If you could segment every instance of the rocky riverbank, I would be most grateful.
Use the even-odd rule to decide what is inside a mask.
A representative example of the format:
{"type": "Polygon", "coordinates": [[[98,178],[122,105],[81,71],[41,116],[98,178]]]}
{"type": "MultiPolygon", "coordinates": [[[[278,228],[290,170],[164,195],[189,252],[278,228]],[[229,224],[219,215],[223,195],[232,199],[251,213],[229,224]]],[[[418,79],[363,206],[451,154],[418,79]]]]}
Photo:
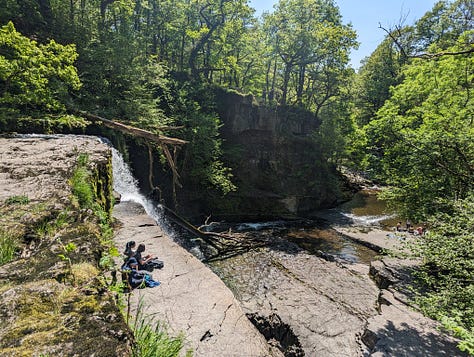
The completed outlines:
{"type": "Polygon", "coordinates": [[[160,286],[154,288],[136,289],[131,294],[132,313],[135,313],[141,302],[146,316],[154,317],[154,321],[164,324],[172,335],[185,334],[185,349],[193,351],[193,356],[240,356],[244,357],[251,356],[283,356],[277,350],[268,345],[264,338],[246,317],[239,303],[231,292],[219,278],[202,262],[171,239],[145,212],[141,206],[132,202],[122,202],[114,208],[114,217],[122,224],[114,239],[118,247],[124,247],[127,241],[132,240],[145,243],[148,253],[157,254],[164,263],[164,269],[153,271],[153,277],[161,282],[160,286]]]}
{"type": "MultiPolygon", "coordinates": [[[[309,254],[295,244],[275,236],[264,246],[212,263],[212,268],[217,275],[173,240],[136,204],[124,202],[114,207],[114,215],[119,225],[114,240],[120,250],[129,239],[144,243],[165,262],[165,267],[153,274],[161,282],[161,286],[151,289],[136,290],[131,294],[132,312],[142,300],[146,313],[168,327],[173,334],[184,333],[186,349],[193,350],[195,356],[405,356],[463,356],[455,347],[456,341],[438,330],[438,325],[407,306],[405,292],[399,282],[409,275],[410,266],[386,259],[373,263],[371,267],[309,254]],[[370,270],[378,281],[381,291],[369,274],[370,270]]],[[[6,322],[0,326],[0,353],[5,356],[28,355],[64,355],[127,356],[131,354],[132,337],[99,268],[99,262],[106,254],[98,229],[99,224],[89,210],[81,210],[74,201],[69,180],[77,165],[78,154],[85,153],[89,156],[90,168],[95,174],[94,187],[102,200],[103,209],[110,208],[109,195],[110,150],[96,138],[72,137],[0,139],[0,200],[2,239],[8,235],[19,240],[14,261],[0,265],[0,319],[6,322]]]]}
{"type": "Polygon", "coordinates": [[[93,175],[92,184],[98,194],[96,203],[106,212],[111,206],[111,157],[109,147],[93,137],[57,136],[51,137],[0,138],[0,241],[2,261],[0,267],[0,356],[130,356],[133,337],[116,304],[114,296],[107,290],[98,261],[107,254],[97,220],[92,211],[81,209],[73,193],[70,180],[78,165],[78,159],[81,154],[87,155],[89,168],[93,175]],[[9,248],[12,255],[5,254],[9,248]]]}

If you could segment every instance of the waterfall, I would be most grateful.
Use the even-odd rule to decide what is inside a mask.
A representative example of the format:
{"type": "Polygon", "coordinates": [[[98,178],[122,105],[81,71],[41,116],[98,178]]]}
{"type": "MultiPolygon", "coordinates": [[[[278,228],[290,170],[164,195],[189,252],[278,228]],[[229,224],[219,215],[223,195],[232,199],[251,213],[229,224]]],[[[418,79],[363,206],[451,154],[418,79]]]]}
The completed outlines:
{"type": "Polygon", "coordinates": [[[112,154],[113,178],[113,189],[121,195],[121,201],[131,201],[140,204],[145,209],[146,213],[158,223],[163,221],[163,216],[159,209],[159,206],[154,205],[152,201],[146,198],[139,190],[137,181],[133,176],[129,167],[123,159],[123,157],[119,151],[112,147],[111,146],[112,154]]]}
{"type": "Polygon", "coordinates": [[[156,223],[162,228],[169,237],[189,251],[200,260],[204,259],[204,255],[200,249],[192,239],[185,239],[174,232],[170,225],[166,221],[162,212],[161,206],[156,204],[144,196],[139,190],[137,181],[133,176],[129,167],[125,162],[120,152],[111,146],[112,154],[113,178],[113,189],[121,195],[121,201],[125,202],[128,201],[137,203],[141,205],[149,216],[153,218],[156,223]]]}

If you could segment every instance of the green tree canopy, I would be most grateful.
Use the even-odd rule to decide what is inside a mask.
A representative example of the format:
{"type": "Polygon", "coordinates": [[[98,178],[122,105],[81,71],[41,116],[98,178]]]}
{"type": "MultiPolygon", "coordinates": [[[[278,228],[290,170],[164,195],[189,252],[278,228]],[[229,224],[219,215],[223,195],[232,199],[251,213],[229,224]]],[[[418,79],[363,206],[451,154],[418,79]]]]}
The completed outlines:
{"type": "Polygon", "coordinates": [[[338,93],[341,76],[347,75],[344,70],[348,62],[350,49],[356,47],[356,34],[349,25],[343,25],[341,16],[333,1],[325,0],[280,0],[274,13],[265,17],[266,27],[271,31],[269,40],[276,58],[272,58],[280,69],[274,73],[281,72],[280,87],[282,104],[291,103],[296,103],[315,110],[317,114],[327,102],[338,93]]]}
{"type": "MultiPolygon", "coordinates": [[[[409,216],[424,219],[441,208],[436,204],[442,199],[461,199],[474,189],[474,101],[472,97],[474,78],[474,57],[467,55],[445,56],[433,60],[416,59],[403,70],[404,79],[402,83],[394,88],[391,97],[378,112],[378,119],[371,122],[367,129],[373,145],[382,153],[381,160],[385,180],[393,188],[386,194],[402,212],[409,216]]],[[[474,33],[470,31],[460,37],[460,45],[450,49],[456,51],[463,46],[465,39],[474,33]]]]}
{"type": "Polygon", "coordinates": [[[15,30],[14,24],[10,22],[0,29],[0,89],[0,105],[3,107],[28,109],[26,111],[40,111],[51,112],[64,110],[64,104],[68,97],[70,90],[78,90],[81,85],[74,63],[77,57],[74,45],[63,46],[52,40],[48,43],[43,45],[25,37],[15,30]]]}

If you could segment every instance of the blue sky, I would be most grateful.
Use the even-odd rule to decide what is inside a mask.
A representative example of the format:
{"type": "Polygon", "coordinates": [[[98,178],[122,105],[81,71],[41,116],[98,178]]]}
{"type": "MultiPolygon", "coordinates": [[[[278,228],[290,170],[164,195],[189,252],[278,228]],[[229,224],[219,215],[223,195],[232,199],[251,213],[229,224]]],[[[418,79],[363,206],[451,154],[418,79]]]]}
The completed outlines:
{"type": "MultiPolygon", "coordinates": [[[[404,19],[403,25],[411,25],[433,7],[437,0],[334,0],[339,7],[345,23],[351,23],[358,35],[359,49],[352,52],[351,57],[351,66],[357,69],[360,65],[361,60],[372,53],[385,36],[385,32],[379,28],[379,22],[384,28],[389,28],[400,23],[400,19],[404,19]]],[[[258,16],[264,11],[273,11],[273,6],[279,0],[249,0],[250,6],[256,9],[258,16]]]]}

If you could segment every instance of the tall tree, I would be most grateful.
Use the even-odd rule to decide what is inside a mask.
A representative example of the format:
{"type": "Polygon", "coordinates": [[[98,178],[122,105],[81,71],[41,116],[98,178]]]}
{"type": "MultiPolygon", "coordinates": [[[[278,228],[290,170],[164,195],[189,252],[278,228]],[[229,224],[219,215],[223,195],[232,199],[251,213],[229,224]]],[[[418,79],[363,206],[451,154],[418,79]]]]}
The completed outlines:
{"type": "Polygon", "coordinates": [[[281,0],[278,4],[274,13],[265,17],[267,27],[272,29],[271,43],[283,65],[281,87],[281,103],[286,104],[290,98],[297,103],[313,109],[318,113],[326,102],[337,93],[337,77],[347,64],[350,49],[356,46],[355,33],[349,25],[343,25],[341,16],[338,9],[331,0],[281,0]],[[290,90],[290,84],[293,79],[293,84],[290,90]]]}
{"type": "Polygon", "coordinates": [[[355,114],[355,118],[359,126],[363,126],[367,124],[374,118],[376,113],[390,96],[390,87],[399,83],[401,70],[404,60],[394,43],[390,38],[386,38],[376,49],[371,55],[364,60],[356,78],[354,93],[354,98],[356,110],[355,114]]]}
{"type": "MultiPolygon", "coordinates": [[[[474,81],[474,58],[468,55],[442,56],[435,60],[416,59],[402,71],[406,79],[394,89],[391,97],[378,112],[378,119],[371,122],[368,127],[369,136],[372,140],[372,145],[377,145],[382,153],[383,177],[393,187],[385,196],[391,199],[404,214],[416,218],[423,219],[443,208],[434,204],[442,199],[456,200],[463,198],[474,189],[474,152],[472,144],[474,140],[473,120],[474,116],[474,101],[471,94],[474,81]]],[[[463,46],[464,36],[471,36],[469,31],[459,38],[459,45],[451,49],[455,51],[463,46]]]]}

